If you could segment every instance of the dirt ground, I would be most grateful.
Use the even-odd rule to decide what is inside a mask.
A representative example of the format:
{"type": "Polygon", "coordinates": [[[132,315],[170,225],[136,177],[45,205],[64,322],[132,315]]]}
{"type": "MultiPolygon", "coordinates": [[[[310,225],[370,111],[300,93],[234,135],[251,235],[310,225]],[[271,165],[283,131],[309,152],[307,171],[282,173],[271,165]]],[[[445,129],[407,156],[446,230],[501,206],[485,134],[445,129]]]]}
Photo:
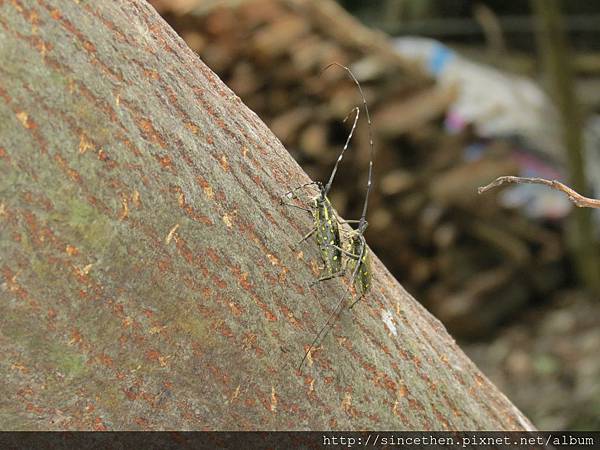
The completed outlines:
{"type": "Polygon", "coordinates": [[[462,347],[488,377],[542,430],[600,430],[600,301],[577,291],[559,293],[551,304],[526,311],[517,323],[506,325],[490,342],[462,343],[462,347]]]}

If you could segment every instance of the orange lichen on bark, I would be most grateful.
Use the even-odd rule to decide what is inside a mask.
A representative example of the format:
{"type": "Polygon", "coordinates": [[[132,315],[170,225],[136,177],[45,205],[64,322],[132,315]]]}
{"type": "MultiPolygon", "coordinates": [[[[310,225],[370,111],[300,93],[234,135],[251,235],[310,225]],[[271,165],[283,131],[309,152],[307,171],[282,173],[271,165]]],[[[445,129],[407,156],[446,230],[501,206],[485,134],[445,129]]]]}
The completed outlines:
{"type": "Polygon", "coordinates": [[[65,252],[70,256],[75,256],[79,254],[79,249],[78,251],[77,247],[71,245],[67,245],[65,249],[65,252]]]}
{"type": "Polygon", "coordinates": [[[137,121],[138,126],[145,136],[149,138],[151,142],[158,144],[162,149],[167,148],[166,142],[162,136],[158,133],[153,124],[151,120],[144,118],[138,118],[137,121]]]}
{"type": "Polygon", "coordinates": [[[57,153],[54,156],[55,161],[56,161],[61,169],[74,181],[81,184],[82,179],[80,174],[76,170],[71,168],[64,157],[57,153]]]}

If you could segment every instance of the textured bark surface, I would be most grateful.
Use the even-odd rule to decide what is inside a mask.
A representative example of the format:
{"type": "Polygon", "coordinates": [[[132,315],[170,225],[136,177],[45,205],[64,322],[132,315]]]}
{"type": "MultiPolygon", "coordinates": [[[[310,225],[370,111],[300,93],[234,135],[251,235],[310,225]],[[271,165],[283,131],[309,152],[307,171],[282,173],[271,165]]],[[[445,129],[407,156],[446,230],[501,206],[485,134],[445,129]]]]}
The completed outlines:
{"type": "Polygon", "coordinates": [[[531,424],[468,360],[437,320],[424,311],[374,258],[374,289],[354,310],[345,312],[301,373],[296,368],[306,348],[346,285],[339,280],[309,288],[317,273],[318,253],[312,241],[298,248],[293,245],[312,226],[308,215],[278,206],[280,193],[308,179],[269,130],[185,45],[146,3],[138,1],[68,2],[58,0],[0,1],[0,355],[0,428],[14,429],[524,429],[531,424]]]}

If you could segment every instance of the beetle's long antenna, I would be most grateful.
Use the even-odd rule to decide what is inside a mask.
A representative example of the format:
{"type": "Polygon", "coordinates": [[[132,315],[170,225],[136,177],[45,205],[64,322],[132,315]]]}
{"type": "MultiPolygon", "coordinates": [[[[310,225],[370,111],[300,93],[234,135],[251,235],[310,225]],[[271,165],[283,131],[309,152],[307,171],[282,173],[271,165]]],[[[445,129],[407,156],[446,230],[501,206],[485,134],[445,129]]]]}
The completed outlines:
{"type": "Polygon", "coordinates": [[[331,187],[339,165],[342,159],[344,154],[348,147],[357,125],[360,112],[360,108],[356,107],[345,117],[344,122],[346,121],[352,112],[355,112],[355,116],[352,128],[347,138],[344,146],[335,164],[329,179],[327,183],[324,188],[324,195],[327,195],[331,187]]]}
{"type": "Polygon", "coordinates": [[[336,62],[334,62],[324,67],[323,72],[333,66],[337,66],[347,71],[348,74],[357,86],[362,99],[368,124],[369,130],[370,159],[369,166],[367,186],[362,212],[358,228],[358,230],[364,230],[366,227],[366,218],[368,205],[368,201],[372,184],[373,160],[374,156],[374,148],[372,130],[372,124],[368,107],[361,85],[352,72],[348,67],[336,62]]]}

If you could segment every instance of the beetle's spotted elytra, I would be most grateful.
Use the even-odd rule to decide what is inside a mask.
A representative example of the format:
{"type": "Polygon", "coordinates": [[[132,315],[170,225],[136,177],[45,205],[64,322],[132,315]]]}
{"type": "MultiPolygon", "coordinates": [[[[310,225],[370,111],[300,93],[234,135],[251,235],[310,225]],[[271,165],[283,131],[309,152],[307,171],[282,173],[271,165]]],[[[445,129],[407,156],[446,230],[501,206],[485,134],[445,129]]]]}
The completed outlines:
{"type": "MultiPolygon", "coordinates": [[[[349,256],[348,265],[349,269],[353,272],[357,265],[359,266],[357,272],[354,282],[355,289],[360,295],[359,299],[363,296],[370,290],[372,281],[371,264],[371,257],[363,237],[357,230],[350,239],[347,252],[353,256],[349,256]]],[[[355,302],[351,305],[354,306],[355,302]]]]}
{"type": "Polygon", "coordinates": [[[316,198],[313,202],[313,214],[315,227],[319,227],[316,233],[316,240],[319,247],[322,259],[325,265],[326,273],[331,274],[336,273],[342,270],[342,262],[341,251],[337,248],[341,245],[338,222],[333,211],[333,208],[328,198],[324,197],[322,201],[316,198]]]}

